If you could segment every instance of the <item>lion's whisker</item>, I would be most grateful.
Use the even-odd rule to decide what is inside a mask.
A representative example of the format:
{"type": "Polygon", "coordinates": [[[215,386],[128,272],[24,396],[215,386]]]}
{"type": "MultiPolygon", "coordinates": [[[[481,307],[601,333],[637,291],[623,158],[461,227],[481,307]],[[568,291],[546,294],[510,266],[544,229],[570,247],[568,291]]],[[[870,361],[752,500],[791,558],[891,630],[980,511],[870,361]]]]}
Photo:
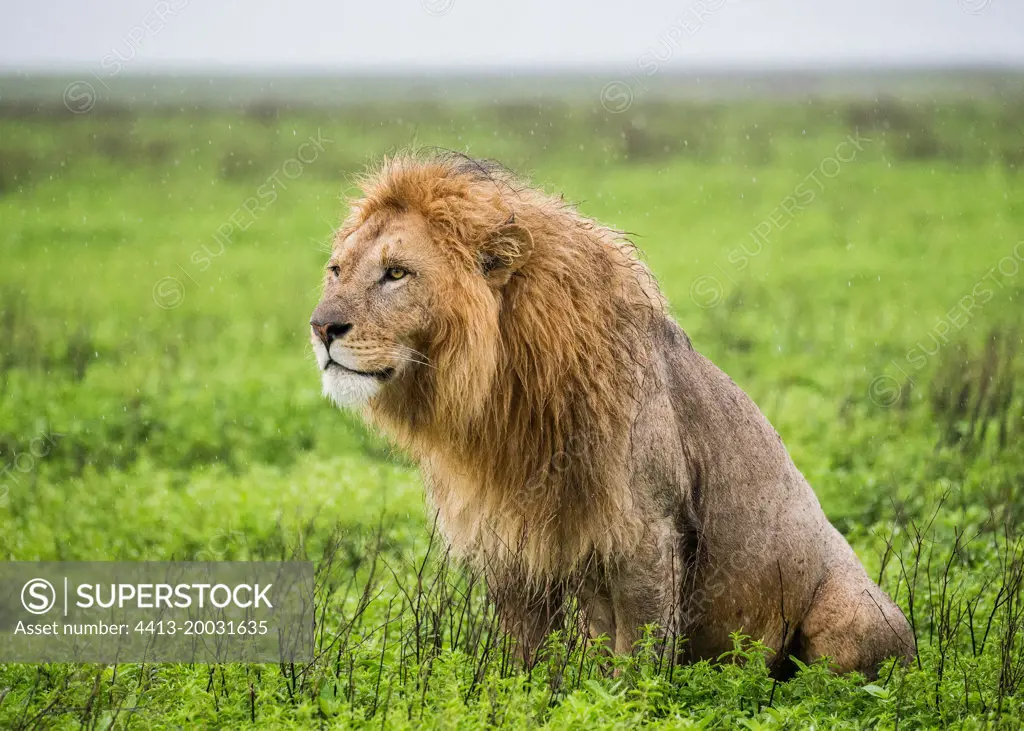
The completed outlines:
{"type": "Polygon", "coordinates": [[[424,354],[408,346],[400,344],[393,344],[386,353],[392,357],[426,366],[431,368],[438,369],[430,362],[430,358],[424,354]],[[409,356],[419,356],[418,358],[409,356]]]}
{"type": "Polygon", "coordinates": [[[423,359],[424,361],[429,362],[431,359],[425,354],[408,346],[402,345],[400,344],[396,346],[410,353],[423,359]]]}
{"type": "Polygon", "coordinates": [[[403,355],[400,353],[393,352],[388,354],[389,356],[396,359],[422,365],[437,370],[436,366],[432,365],[431,363],[419,360],[403,355]]]}

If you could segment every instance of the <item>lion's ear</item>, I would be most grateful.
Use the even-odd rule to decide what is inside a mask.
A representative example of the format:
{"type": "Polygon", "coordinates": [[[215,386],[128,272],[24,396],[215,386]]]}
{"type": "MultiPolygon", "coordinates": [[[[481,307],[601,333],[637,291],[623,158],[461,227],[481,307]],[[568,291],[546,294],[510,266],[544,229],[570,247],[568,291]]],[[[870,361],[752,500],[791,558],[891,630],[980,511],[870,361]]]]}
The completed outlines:
{"type": "Polygon", "coordinates": [[[479,256],[481,270],[492,286],[500,287],[507,283],[511,277],[528,259],[534,247],[533,237],[527,228],[515,222],[504,223],[491,235],[481,248],[479,256]]]}

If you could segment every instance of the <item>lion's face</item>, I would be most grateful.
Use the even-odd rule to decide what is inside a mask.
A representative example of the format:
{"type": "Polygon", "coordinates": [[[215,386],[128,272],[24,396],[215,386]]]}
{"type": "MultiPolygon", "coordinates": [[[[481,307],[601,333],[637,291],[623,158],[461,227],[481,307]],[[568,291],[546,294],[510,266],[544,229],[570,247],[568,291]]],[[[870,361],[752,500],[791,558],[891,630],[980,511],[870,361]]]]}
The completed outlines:
{"type": "Polygon", "coordinates": [[[432,242],[424,218],[414,213],[376,214],[357,229],[336,242],[327,266],[323,295],[311,318],[311,337],[315,356],[321,372],[324,393],[340,406],[360,406],[408,370],[428,365],[423,351],[434,321],[432,304],[450,276],[450,267],[432,242]]]}

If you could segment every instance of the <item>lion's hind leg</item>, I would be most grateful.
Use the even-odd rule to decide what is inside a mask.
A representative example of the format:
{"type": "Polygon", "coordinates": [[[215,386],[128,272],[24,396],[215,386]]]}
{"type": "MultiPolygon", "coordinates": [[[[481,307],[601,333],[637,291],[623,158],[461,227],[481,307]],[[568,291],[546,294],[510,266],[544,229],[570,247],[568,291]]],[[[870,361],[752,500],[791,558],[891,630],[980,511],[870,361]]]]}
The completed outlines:
{"type": "Polygon", "coordinates": [[[894,602],[870,580],[859,565],[846,565],[830,571],[815,592],[811,605],[799,629],[797,646],[793,646],[793,654],[807,664],[827,656],[838,672],[858,671],[870,678],[875,678],[882,662],[893,656],[907,662],[915,655],[915,642],[909,623],[894,602]]]}

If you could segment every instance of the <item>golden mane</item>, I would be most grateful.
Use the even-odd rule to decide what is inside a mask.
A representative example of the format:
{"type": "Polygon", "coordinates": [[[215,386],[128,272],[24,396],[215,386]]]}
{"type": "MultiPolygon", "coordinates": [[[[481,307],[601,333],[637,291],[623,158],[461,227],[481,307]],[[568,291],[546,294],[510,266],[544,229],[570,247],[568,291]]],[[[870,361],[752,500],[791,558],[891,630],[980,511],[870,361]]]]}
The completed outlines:
{"type": "MultiPolygon", "coordinates": [[[[342,235],[361,226],[377,213],[416,211],[425,218],[433,241],[465,275],[463,284],[435,302],[440,324],[425,351],[435,368],[419,369],[414,378],[387,388],[370,403],[369,416],[419,459],[444,529],[456,552],[478,562],[514,562],[532,576],[553,576],[577,569],[584,561],[612,559],[635,542],[643,527],[633,507],[627,463],[628,436],[642,393],[652,326],[666,307],[655,281],[624,234],[581,215],[572,205],[526,184],[502,167],[451,153],[404,154],[386,160],[360,180],[362,195],[353,201],[342,235]],[[478,268],[487,255],[494,255],[495,234],[511,222],[526,229],[534,242],[522,265],[501,289],[488,287],[478,268]]],[[[524,252],[497,250],[498,257],[524,252]]]]}

